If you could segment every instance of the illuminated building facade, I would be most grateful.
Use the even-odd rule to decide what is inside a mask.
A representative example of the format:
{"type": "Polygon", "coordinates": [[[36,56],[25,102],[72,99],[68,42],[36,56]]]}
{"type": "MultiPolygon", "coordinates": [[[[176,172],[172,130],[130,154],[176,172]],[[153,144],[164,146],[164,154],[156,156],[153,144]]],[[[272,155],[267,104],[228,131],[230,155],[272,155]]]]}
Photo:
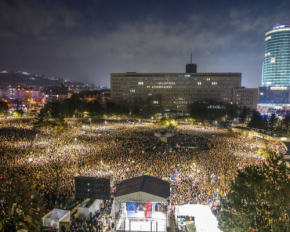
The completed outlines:
{"type": "Polygon", "coordinates": [[[265,50],[263,66],[262,85],[263,87],[272,86],[277,87],[281,87],[290,86],[290,25],[278,25],[273,27],[265,33],[265,50]]]}
{"type": "Polygon", "coordinates": [[[110,89],[105,89],[101,90],[85,91],[81,91],[79,94],[80,98],[87,102],[99,101],[101,103],[105,103],[109,101],[110,101],[110,89]]]}
{"type": "Polygon", "coordinates": [[[262,111],[261,108],[266,107],[283,107],[290,104],[290,93],[289,89],[290,85],[290,25],[277,25],[265,32],[265,50],[263,66],[262,87],[259,87],[259,110],[262,111]]]}
{"type": "Polygon", "coordinates": [[[67,99],[68,99],[68,87],[62,86],[48,86],[44,88],[45,103],[56,101],[63,102],[67,99]]]}
{"type": "MultiPolygon", "coordinates": [[[[111,73],[111,95],[112,101],[128,105],[137,105],[140,109],[149,102],[150,106],[159,108],[159,112],[164,111],[175,111],[182,114],[187,112],[188,103],[189,104],[196,102],[213,100],[211,101],[235,104],[235,100],[233,94],[235,89],[241,88],[241,73],[137,73],[128,72],[126,73],[111,73]]],[[[257,108],[257,102],[257,97],[253,95],[253,99],[246,101],[248,105],[252,104],[250,108],[257,108]]],[[[243,100],[237,102],[241,105],[247,100],[243,100]]]]}
{"type": "Polygon", "coordinates": [[[237,89],[233,89],[233,102],[234,104],[248,107],[248,108],[257,110],[258,96],[258,89],[256,88],[235,88],[237,89]]]}

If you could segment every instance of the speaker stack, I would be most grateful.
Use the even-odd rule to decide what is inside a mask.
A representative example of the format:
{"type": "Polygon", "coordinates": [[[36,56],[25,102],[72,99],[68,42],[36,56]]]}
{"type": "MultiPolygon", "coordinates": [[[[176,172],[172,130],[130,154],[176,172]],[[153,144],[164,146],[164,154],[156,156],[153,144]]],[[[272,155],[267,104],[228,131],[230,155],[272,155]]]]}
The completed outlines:
{"type": "Polygon", "coordinates": [[[76,199],[77,200],[82,200],[88,198],[90,198],[94,200],[96,199],[100,199],[109,200],[110,198],[110,179],[103,178],[85,177],[75,177],[76,199]]]}

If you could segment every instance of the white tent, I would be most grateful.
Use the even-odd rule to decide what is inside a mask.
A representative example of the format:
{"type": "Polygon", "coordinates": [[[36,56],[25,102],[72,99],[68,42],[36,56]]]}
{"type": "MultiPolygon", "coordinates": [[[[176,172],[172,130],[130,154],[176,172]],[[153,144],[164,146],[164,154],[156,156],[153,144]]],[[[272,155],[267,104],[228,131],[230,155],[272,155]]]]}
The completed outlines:
{"type": "Polygon", "coordinates": [[[180,226],[180,222],[178,220],[178,216],[185,216],[194,217],[195,223],[196,228],[197,232],[221,232],[218,228],[218,222],[216,218],[212,213],[209,207],[210,206],[204,205],[192,204],[188,204],[186,205],[179,205],[175,206],[175,217],[176,223],[179,227],[180,226]]]}
{"type": "Polygon", "coordinates": [[[54,228],[59,229],[60,227],[60,222],[70,222],[70,212],[69,210],[65,210],[55,209],[51,211],[46,215],[42,218],[43,226],[51,227],[54,228]]]}

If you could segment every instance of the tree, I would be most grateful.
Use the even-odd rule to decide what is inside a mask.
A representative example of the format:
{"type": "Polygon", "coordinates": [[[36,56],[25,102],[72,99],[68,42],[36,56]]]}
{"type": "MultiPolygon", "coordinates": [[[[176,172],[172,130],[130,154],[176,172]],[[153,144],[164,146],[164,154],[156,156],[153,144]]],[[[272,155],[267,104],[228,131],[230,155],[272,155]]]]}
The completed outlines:
{"type": "Polygon", "coordinates": [[[63,104],[62,111],[63,113],[66,117],[75,115],[75,111],[78,112],[82,112],[85,106],[85,102],[84,102],[80,99],[78,95],[74,94],[70,97],[71,98],[65,100],[63,104]]]}
{"type": "Polygon", "coordinates": [[[171,116],[171,117],[168,118],[164,117],[160,119],[159,123],[160,125],[164,125],[169,127],[169,129],[173,129],[177,127],[178,126],[178,122],[179,121],[175,120],[175,118],[171,116]]]}
{"type": "Polygon", "coordinates": [[[290,123],[290,116],[288,113],[283,120],[282,122],[285,126],[285,128],[288,132],[289,131],[290,123]]]}
{"type": "Polygon", "coordinates": [[[16,231],[17,228],[20,222],[23,224],[27,224],[25,218],[28,216],[32,217],[31,205],[32,201],[38,201],[38,198],[32,198],[32,196],[35,191],[31,185],[23,183],[23,179],[21,177],[18,173],[11,173],[10,171],[10,175],[6,174],[6,176],[1,187],[0,194],[0,223],[4,229],[3,231],[16,231]]]}
{"type": "Polygon", "coordinates": [[[16,117],[22,117],[24,113],[23,110],[16,110],[13,112],[13,116],[16,117]]]}
{"type": "Polygon", "coordinates": [[[190,114],[191,117],[201,120],[207,118],[207,104],[202,102],[194,102],[193,104],[189,104],[188,106],[190,114]]]}
{"type": "Polygon", "coordinates": [[[248,124],[249,127],[257,128],[261,129],[265,129],[266,128],[266,124],[264,119],[258,111],[254,110],[253,113],[252,117],[249,123],[248,124]]]}
{"type": "Polygon", "coordinates": [[[160,126],[161,125],[169,126],[170,124],[167,118],[166,117],[162,117],[159,122],[160,126]]]}
{"type": "Polygon", "coordinates": [[[8,106],[6,102],[0,100],[0,114],[2,115],[6,115],[8,111],[8,106]]]}
{"type": "Polygon", "coordinates": [[[99,101],[95,101],[87,103],[86,108],[86,109],[90,114],[95,115],[102,115],[103,111],[103,108],[99,101]]]}
{"type": "Polygon", "coordinates": [[[38,113],[37,116],[35,118],[35,122],[33,123],[34,127],[35,128],[40,129],[38,128],[45,127],[48,125],[48,119],[47,114],[43,108],[40,111],[39,115],[38,113]]]}
{"type": "Polygon", "coordinates": [[[66,130],[68,126],[64,119],[64,117],[61,110],[62,109],[62,105],[58,102],[54,102],[47,104],[45,107],[36,118],[36,122],[34,124],[35,127],[40,128],[42,127],[49,128],[56,131],[56,132],[60,133],[66,130]]]}
{"type": "Polygon", "coordinates": [[[273,113],[268,121],[269,125],[270,128],[273,129],[275,128],[273,127],[275,127],[277,123],[277,119],[275,115],[275,113],[273,113]]]}
{"type": "Polygon", "coordinates": [[[140,111],[138,107],[136,107],[132,110],[132,114],[131,112],[132,116],[136,117],[139,117],[140,115],[140,111]]]}
{"type": "Polygon", "coordinates": [[[231,185],[231,191],[227,198],[222,203],[222,212],[218,218],[220,229],[225,232],[230,231],[248,231],[249,227],[262,231],[275,231],[285,231],[285,228],[290,229],[285,220],[281,220],[285,215],[290,213],[290,198],[289,194],[290,186],[290,181],[288,177],[289,170],[288,169],[280,156],[272,153],[268,157],[261,167],[255,165],[246,167],[244,170],[239,170],[237,177],[231,185]],[[235,230],[230,229],[235,223],[239,223],[239,228],[235,230]]]}
{"type": "Polygon", "coordinates": [[[187,119],[189,120],[188,121],[192,123],[193,123],[197,120],[196,119],[191,117],[187,119]]]}
{"type": "Polygon", "coordinates": [[[109,116],[110,115],[116,112],[117,105],[113,102],[107,102],[106,105],[106,112],[109,116]]]}
{"type": "Polygon", "coordinates": [[[242,123],[246,122],[246,124],[249,120],[251,113],[251,111],[248,107],[244,106],[242,111],[240,115],[240,119],[242,123]]]}

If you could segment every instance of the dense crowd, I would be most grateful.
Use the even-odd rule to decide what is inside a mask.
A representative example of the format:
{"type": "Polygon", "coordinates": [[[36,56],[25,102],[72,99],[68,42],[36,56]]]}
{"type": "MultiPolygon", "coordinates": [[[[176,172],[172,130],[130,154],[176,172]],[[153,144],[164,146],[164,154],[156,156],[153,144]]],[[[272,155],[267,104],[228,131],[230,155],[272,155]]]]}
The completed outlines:
{"type": "MultiPolygon", "coordinates": [[[[48,130],[38,131],[19,126],[3,125],[0,131],[0,153],[2,154],[0,162],[0,175],[1,185],[5,187],[5,181],[9,181],[9,176],[14,175],[21,179],[22,183],[31,186],[31,195],[37,196],[42,200],[38,204],[39,210],[44,212],[56,206],[63,207],[71,204],[74,199],[74,176],[89,176],[111,178],[111,194],[115,193],[117,184],[123,180],[144,175],[148,175],[170,181],[172,186],[171,199],[173,205],[191,203],[214,205],[220,197],[226,196],[229,191],[229,184],[235,177],[238,169],[242,169],[249,165],[260,165],[264,158],[257,154],[258,149],[264,146],[263,140],[255,138],[247,138],[232,134],[223,129],[200,127],[199,128],[189,125],[182,125],[177,128],[173,137],[169,138],[167,144],[154,136],[154,132],[161,129],[158,125],[148,123],[148,124],[108,122],[83,126],[71,124],[69,132],[58,134],[48,130]]],[[[281,153],[285,150],[280,143],[270,142],[269,147],[272,151],[281,153]]],[[[4,192],[8,189],[1,187],[0,191],[4,192]]]]}

